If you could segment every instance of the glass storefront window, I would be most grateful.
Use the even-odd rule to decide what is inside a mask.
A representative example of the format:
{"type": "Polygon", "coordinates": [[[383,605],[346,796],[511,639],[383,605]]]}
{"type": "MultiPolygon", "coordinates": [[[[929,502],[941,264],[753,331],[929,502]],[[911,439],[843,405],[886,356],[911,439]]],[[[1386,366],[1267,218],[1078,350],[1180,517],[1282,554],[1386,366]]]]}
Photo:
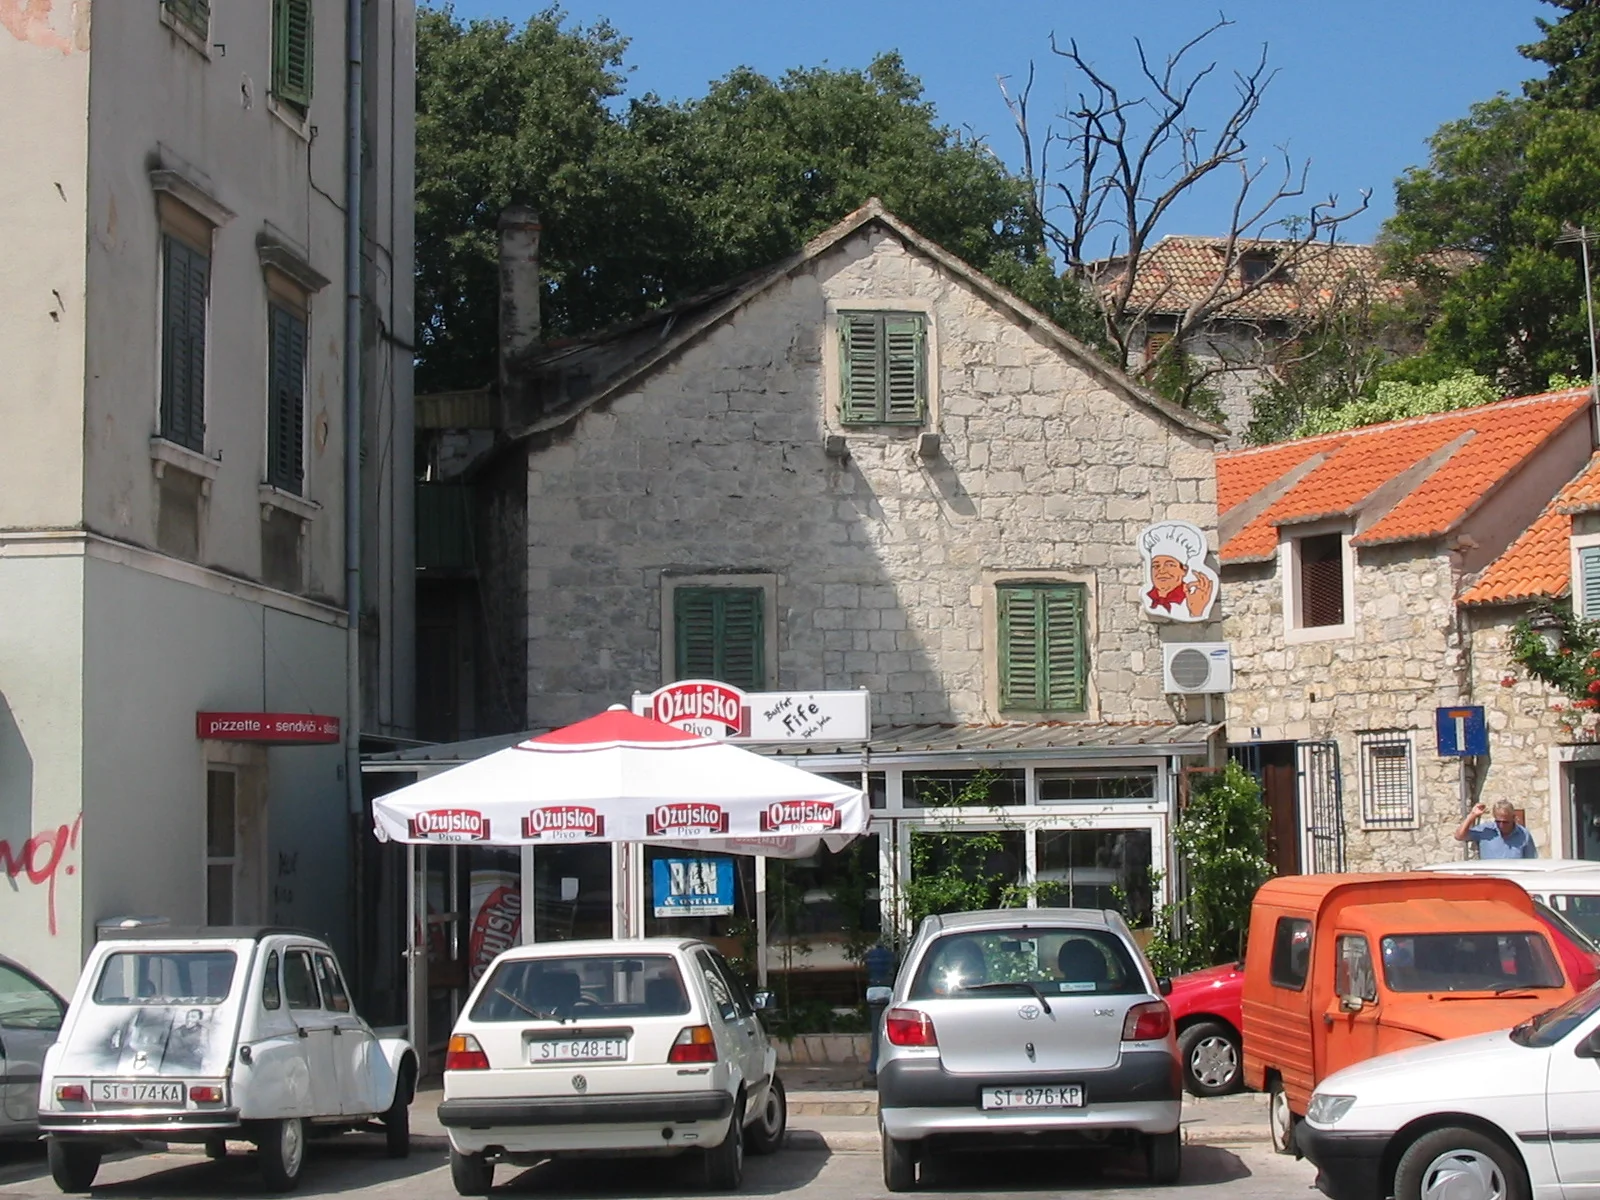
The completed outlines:
{"type": "Polygon", "coordinates": [[[811,858],[789,860],[767,859],[767,892],[768,934],[772,938],[825,938],[845,940],[868,935],[874,940],[881,927],[879,880],[879,835],[871,834],[856,840],[837,854],[821,847],[811,858]]]}
{"type": "Polygon", "coordinates": [[[540,942],[611,938],[613,932],[612,855],[610,845],[567,844],[536,847],[534,854],[534,940],[540,942]]]}
{"type": "MultiPolygon", "coordinates": [[[[887,808],[886,791],[886,773],[879,771],[867,773],[866,791],[870,810],[881,810],[887,808]]],[[[860,772],[846,772],[844,773],[825,773],[821,777],[857,788],[862,787],[862,776],[860,772]]]]}
{"type": "Polygon", "coordinates": [[[644,848],[645,936],[701,937],[713,942],[730,957],[744,957],[744,940],[754,940],[755,860],[752,856],[720,854],[668,847],[648,846],[644,848]]]}
{"type": "Polygon", "coordinates": [[[1042,906],[1112,909],[1121,912],[1133,927],[1148,926],[1152,916],[1152,892],[1150,872],[1152,857],[1152,835],[1150,829],[1078,829],[1070,830],[1040,830],[1037,835],[1036,860],[1037,903],[1042,906]]]}
{"type": "Polygon", "coordinates": [[[948,807],[959,804],[966,807],[1019,806],[1025,804],[1025,772],[1021,769],[1007,770],[906,772],[903,777],[903,804],[908,809],[948,807]]]}
{"type": "MultiPolygon", "coordinates": [[[[1014,896],[1008,896],[1008,888],[1023,884],[1026,866],[1025,834],[1022,829],[972,829],[960,827],[932,827],[911,830],[910,859],[912,881],[939,876],[951,881],[961,891],[955,909],[999,908],[1003,902],[1018,903],[1014,896]]],[[[929,896],[924,899],[943,905],[939,897],[929,896]]],[[[947,908],[933,907],[933,911],[954,911],[947,908]]]]}
{"type": "Polygon", "coordinates": [[[1072,801],[1151,800],[1156,797],[1156,774],[1147,770],[1131,771],[1099,768],[1085,769],[1042,770],[1036,772],[1037,797],[1040,803],[1072,801]]]}

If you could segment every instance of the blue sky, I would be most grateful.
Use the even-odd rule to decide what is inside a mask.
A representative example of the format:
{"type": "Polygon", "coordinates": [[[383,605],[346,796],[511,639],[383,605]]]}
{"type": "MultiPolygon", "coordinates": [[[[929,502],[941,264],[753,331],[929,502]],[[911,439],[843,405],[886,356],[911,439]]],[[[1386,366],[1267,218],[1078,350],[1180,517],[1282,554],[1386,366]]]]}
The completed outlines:
{"type": "MultiPolygon", "coordinates": [[[[575,0],[565,5],[569,23],[588,25],[603,16],[629,37],[630,91],[686,100],[703,93],[707,82],[742,64],[773,75],[795,66],[861,67],[881,50],[899,50],[945,122],[981,133],[1006,162],[1018,162],[1018,141],[995,81],[1000,74],[1020,80],[1033,59],[1039,72],[1032,105],[1039,114],[1060,107],[1066,75],[1049,51],[1049,36],[1075,37],[1087,57],[1119,82],[1134,78],[1133,37],[1162,55],[1215,19],[1219,7],[1200,0],[1011,0],[992,9],[952,0],[809,0],[805,5],[769,0],[575,0]]],[[[1536,70],[1515,49],[1536,36],[1534,16],[1555,17],[1558,10],[1538,0],[1233,0],[1220,8],[1236,24],[1213,39],[1208,56],[1226,66],[1250,66],[1264,41],[1278,74],[1251,129],[1252,153],[1285,144],[1296,161],[1311,158],[1309,192],[1352,200],[1363,186],[1372,190],[1370,211],[1346,228],[1349,240],[1368,240],[1392,209],[1394,179],[1408,166],[1425,161],[1427,135],[1498,91],[1513,91],[1536,70]]],[[[1209,234],[1224,230],[1229,198],[1214,186],[1175,209],[1163,232],[1209,234]]],[[[520,22],[545,6],[532,0],[455,0],[458,17],[501,16],[520,22]]]]}

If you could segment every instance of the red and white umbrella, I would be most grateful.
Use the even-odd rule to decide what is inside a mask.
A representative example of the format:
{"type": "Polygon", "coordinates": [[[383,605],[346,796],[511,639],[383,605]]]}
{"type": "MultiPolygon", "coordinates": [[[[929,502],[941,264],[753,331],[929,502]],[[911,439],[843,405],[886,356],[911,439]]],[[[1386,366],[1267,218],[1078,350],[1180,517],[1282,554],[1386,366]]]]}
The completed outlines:
{"type": "Polygon", "coordinates": [[[861,790],[728,744],[629,713],[619,707],[430,777],[373,800],[376,833],[380,839],[422,844],[543,845],[566,843],[641,842],[788,858],[813,854],[819,839],[835,851],[866,831],[869,811],[861,790]]]}

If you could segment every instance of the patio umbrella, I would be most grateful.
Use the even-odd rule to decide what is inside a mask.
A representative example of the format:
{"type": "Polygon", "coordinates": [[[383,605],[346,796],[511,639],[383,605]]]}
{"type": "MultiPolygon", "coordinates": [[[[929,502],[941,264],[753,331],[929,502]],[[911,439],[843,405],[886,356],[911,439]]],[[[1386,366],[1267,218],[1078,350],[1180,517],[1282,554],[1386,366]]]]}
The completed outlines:
{"type": "Polygon", "coordinates": [[[868,812],[861,790],[745,750],[616,708],[422,780],[373,800],[376,834],[382,840],[429,844],[544,845],[563,843],[644,842],[705,850],[795,858],[813,854],[819,841],[837,850],[867,830],[868,812]]]}

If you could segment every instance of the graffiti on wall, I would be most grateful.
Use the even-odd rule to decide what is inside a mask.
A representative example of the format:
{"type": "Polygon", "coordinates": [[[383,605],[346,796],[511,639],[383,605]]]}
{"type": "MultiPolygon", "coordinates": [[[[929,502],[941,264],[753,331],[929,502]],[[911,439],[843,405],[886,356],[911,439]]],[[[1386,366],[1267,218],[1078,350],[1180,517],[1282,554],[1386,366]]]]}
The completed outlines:
{"type": "Polygon", "coordinates": [[[46,888],[48,933],[53,936],[57,934],[56,891],[58,876],[73,876],[76,872],[76,863],[66,861],[68,854],[77,850],[83,817],[80,813],[70,825],[63,824],[53,829],[36,832],[17,848],[8,840],[0,839],[0,868],[12,890],[20,890],[19,876],[31,886],[46,888]]]}

